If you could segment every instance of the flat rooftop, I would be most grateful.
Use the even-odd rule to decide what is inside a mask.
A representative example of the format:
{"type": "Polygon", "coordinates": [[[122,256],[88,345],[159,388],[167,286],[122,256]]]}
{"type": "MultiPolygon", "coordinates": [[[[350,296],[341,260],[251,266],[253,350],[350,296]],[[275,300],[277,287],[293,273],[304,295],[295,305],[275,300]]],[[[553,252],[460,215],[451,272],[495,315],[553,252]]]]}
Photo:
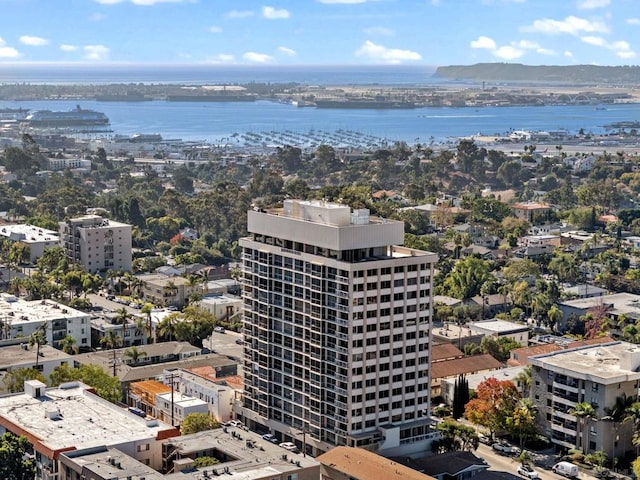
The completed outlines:
{"type": "Polygon", "coordinates": [[[15,224],[13,225],[4,225],[0,227],[0,235],[8,238],[12,240],[21,241],[25,243],[33,243],[44,242],[59,241],[58,232],[27,224],[15,224]]]}
{"type": "Polygon", "coordinates": [[[528,358],[530,363],[546,369],[589,380],[604,384],[615,383],[640,379],[640,346],[624,342],[614,342],[606,344],[584,346],[567,350],[561,350],[528,358]]]}
{"type": "Polygon", "coordinates": [[[156,420],[147,421],[125,409],[116,406],[87,391],[86,386],[74,381],[65,387],[47,389],[45,396],[35,398],[28,394],[24,393],[0,397],[0,420],[3,424],[7,421],[39,439],[44,446],[54,451],[72,448],[88,448],[109,445],[113,446],[137,440],[155,439],[159,432],[174,430],[171,426],[156,420]]]}
{"type": "Polygon", "coordinates": [[[490,320],[485,320],[469,323],[469,327],[472,331],[475,328],[489,331],[494,332],[499,334],[504,333],[524,331],[528,330],[529,327],[526,325],[516,323],[498,319],[494,319],[490,320]]]}
{"type": "MultiPolygon", "coordinates": [[[[27,364],[34,364],[36,359],[36,353],[34,349],[24,348],[20,345],[5,346],[0,348],[0,370],[8,370],[14,367],[21,367],[27,364]]],[[[40,364],[44,361],[48,362],[56,360],[65,361],[71,360],[72,356],[64,352],[49,345],[41,345],[40,350],[41,355],[40,364]]],[[[24,345],[28,345],[28,339],[24,338],[24,345]]]]}
{"type": "MultiPolygon", "coordinates": [[[[209,450],[213,448],[229,460],[214,466],[200,469],[200,476],[203,470],[210,472],[215,469],[219,472],[223,471],[225,467],[229,469],[229,474],[224,477],[233,480],[252,480],[256,478],[265,478],[276,477],[302,469],[317,468],[319,474],[319,462],[309,456],[305,456],[301,453],[293,453],[262,439],[259,434],[234,427],[226,427],[226,431],[221,428],[189,435],[171,438],[164,442],[176,446],[182,457],[202,451],[209,450]],[[252,440],[254,446],[250,449],[246,444],[246,440],[252,440]]],[[[165,479],[201,478],[183,473],[166,475],[165,479]]]]}
{"type": "Polygon", "coordinates": [[[90,318],[89,314],[80,311],[51,300],[40,300],[28,301],[8,296],[0,297],[0,318],[10,318],[12,327],[22,324],[32,323],[36,322],[40,324],[54,319],[90,318]]]}

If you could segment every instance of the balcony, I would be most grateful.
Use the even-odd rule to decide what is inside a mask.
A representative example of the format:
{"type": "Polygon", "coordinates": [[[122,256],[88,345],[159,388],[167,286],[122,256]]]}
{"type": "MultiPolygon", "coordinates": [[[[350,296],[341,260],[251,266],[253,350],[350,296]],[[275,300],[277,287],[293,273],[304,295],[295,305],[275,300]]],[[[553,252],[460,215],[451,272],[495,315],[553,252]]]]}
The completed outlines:
{"type": "Polygon", "coordinates": [[[571,382],[570,384],[564,383],[561,381],[554,381],[552,385],[554,390],[564,391],[573,393],[577,394],[579,391],[579,387],[578,382],[571,382]]]}

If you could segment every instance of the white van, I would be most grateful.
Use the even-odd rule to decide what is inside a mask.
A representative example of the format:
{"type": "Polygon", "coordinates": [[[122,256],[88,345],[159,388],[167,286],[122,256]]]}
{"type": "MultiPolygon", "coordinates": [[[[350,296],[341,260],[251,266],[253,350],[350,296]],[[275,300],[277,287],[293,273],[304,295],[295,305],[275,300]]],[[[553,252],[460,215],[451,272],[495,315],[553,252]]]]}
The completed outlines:
{"type": "Polygon", "coordinates": [[[579,470],[577,466],[569,462],[561,461],[553,466],[552,469],[553,472],[570,478],[578,478],[579,470]]]}

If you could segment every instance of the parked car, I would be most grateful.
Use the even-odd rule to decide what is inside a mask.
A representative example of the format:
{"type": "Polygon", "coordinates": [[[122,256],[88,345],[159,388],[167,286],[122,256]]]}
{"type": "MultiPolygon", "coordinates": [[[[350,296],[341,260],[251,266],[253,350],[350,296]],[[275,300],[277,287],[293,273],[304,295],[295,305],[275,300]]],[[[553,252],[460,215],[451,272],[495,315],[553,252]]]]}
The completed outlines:
{"type": "Polygon", "coordinates": [[[485,435],[481,434],[478,435],[479,441],[480,443],[491,446],[494,443],[492,439],[489,437],[485,435]]]}
{"type": "Polygon", "coordinates": [[[493,443],[492,448],[495,451],[507,455],[518,455],[522,452],[519,448],[505,443],[495,442],[497,443],[493,443]]]}
{"type": "Polygon", "coordinates": [[[262,435],[262,439],[267,441],[271,443],[277,444],[278,442],[277,438],[274,435],[270,434],[264,434],[266,435],[262,435]]]}
{"type": "Polygon", "coordinates": [[[280,443],[279,446],[285,449],[294,453],[298,453],[298,449],[296,445],[294,443],[290,442],[282,442],[284,443],[280,443]]]}
{"type": "Polygon", "coordinates": [[[225,333],[226,331],[227,330],[223,327],[221,326],[217,326],[214,328],[214,332],[221,333],[225,333]]]}
{"type": "Polygon", "coordinates": [[[239,345],[243,345],[244,344],[244,340],[239,338],[235,340],[235,343],[239,345]]]}
{"type": "Polygon", "coordinates": [[[578,477],[579,470],[577,466],[569,462],[561,461],[553,466],[552,469],[553,472],[570,478],[574,478],[578,477]]]}
{"type": "Polygon", "coordinates": [[[606,480],[615,479],[616,477],[610,470],[604,469],[602,470],[596,471],[594,475],[595,478],[602,479],[606,480]]]}
{"type": "Polygon", "coordinates": [[[526,464],[523,464],[518,467],[517,472],[520,475],[527,478],[532,479],[538,479],[539,475],[530,465],[526,464]]]}
{"type": "Polygon", "coordinates": [[[239,428],[243,427],[243,423],[237,420],[231,420],[228,422],[230,426],[236,427],[239,428]]]}

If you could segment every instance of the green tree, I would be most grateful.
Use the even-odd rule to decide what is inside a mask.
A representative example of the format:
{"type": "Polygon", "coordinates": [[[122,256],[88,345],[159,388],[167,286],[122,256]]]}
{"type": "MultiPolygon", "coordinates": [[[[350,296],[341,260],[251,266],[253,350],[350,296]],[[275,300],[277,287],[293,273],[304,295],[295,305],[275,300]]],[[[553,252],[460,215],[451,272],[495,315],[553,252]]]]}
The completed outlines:
{"type": "Polygon", "coordinates": [[[531,393],[532,375],[532,367],[529,363],[529,365],[525,366],[522,372],[521,372],[513,379],[522,386],[523,394],[523,398],[529,399],[531,393]]]}
{"type": "Polygon", "coordinates": [[[216,465],[220,463],[220,462],[217,458],[208,456],[202,456],[196,458],[193,463],[194,468],[203,468],[216,465]]]}
{"type": "Polygon", "coordinates": [[[122,337],[118,336],[113,330],[108,330],[105,334],[100,340],[100,344],[106,348],[112,350],[112,358],[113,376],[116,377],[117,366],[116,357],[116,348],[122,344],[122,337]]]}
{"type": "Polygon", "coordinates": [[[509,430],[513,435],[518,437],[520,441],[520,448],[524,447],[526,440],[535,436],[537,432],[536,418],[537,408],[530,399],[520,399],[510,415],[507,419],[507,426],[509,430]]]}
{"type": "Polygon", "coordinates": [[[192,413],[187,415],[180,426],[181,434],[186,435],[213,429],[219,427],[219,423],[208,413],[192,413]]]}
{"type": "Polygon", "coordinates": [[[63,352],[69,354],[77,354],[79,351],[79,347],[77,346],[77,342],[75,338],[71,334],[67,334],[60,342],[60,345],[63,352]]]}
{"type": "Polygon", "coordinates": [[[433,442],[432,449],[435,453],[443,453],[451,451],[466,451],[477,450],[479,443],[479,437],[476,431],[473,427],[457,422],[452,419],[447,419],[437,424],[436,429],[440,432],[441,436],[439,440],[433,442]]]}
{"type": "Polygon", "coordinates": [[[453,405],[452,412],[452,417],[457,420],[463,416],[465,406],[468,402],[470,400],[468,382],[465,376],[461,374],[455,382],[454,387],[453,405]]]}
{"type": "Polygon", "coordinates": [[[24,382],[30,380],[38,380],[46,384],[46,379],[42,373],[34,368],[17,368],[6,373],[3,378],[3,382],[7,390],[11,393],[24,392],[24,382]]]}
{"type": "Polygon", "coordinates": [[[35,477],[36,471],[35,460],[33,456],[33,447],[26,436],[15,436],[9,432],[5,432],[0,439],[0,478],[15,480],[31,480],[35,477]]]}
{"type": "Polygon", "coordinates": [[[439,293],[461,299],[468,299],[480,293],[480,289],[485,282],[495,280],[493,276],[490,272],[490,265],[487,261],[471,256],[457,262],[452,270],[445,279],[439,293]]]}
{"type": "Polygon", "coordinates": [[[146,352],[139,350],[136,346],[132,346],[128,348],[124,351],[124,356],[130,359],[131,363],[135,364],[139,362],[139,361],[147,356],[146,352]]]}
{"type": "Polygon", "coordinates": [[[597,419],[597,413],[593,405],[587,402],[577,402],[569,412],[570,414],[575,416],[580,426],[579,433],[581,451],[585,454],[588,452],[589,446],[588,434],[589,430],[589,421],[597,419]]]}

